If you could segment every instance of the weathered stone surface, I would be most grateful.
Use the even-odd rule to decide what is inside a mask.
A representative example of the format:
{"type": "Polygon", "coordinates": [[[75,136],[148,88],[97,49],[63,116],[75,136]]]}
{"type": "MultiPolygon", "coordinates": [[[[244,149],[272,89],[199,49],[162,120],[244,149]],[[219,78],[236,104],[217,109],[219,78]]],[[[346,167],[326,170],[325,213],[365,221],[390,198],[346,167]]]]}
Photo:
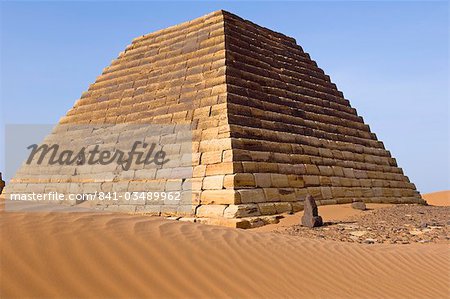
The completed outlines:
{"type": "Polygon", "coordinates": [[[277,210],[274,203],[259,203],[258,206],[260,211],[262,215],[273,215],[277,213],[277,210]]]}
{"type": "Polygon", "coordinates": [[[218,225],[228,227],[246,229],[252,228],[249,220],[245,219],[239,219],[219,218],[214,217],[212,218],[196,218],[195,222],[200,223],[211,225],[218,225]]]}
{"type": "Polygon", "coordinates": [[[262,215],[261,214],[259,210],[258,205],[254,204],[241,204],[239,205],[231,205],[226,208],[223,215],[226,218],[235,218],[250,217],[262,215]]]}
{"type": "Polygon", "coordinates": [[[254,175],[257,187],[262,187],[266,188],[271,187],[272,182],[270,173],[255,173],[254,175]]]}
{"type": "Polygon", "coordinates": [[[207,165],[207,164],[211,164],[220,163],[222,160],[222,152],[220,149],[219,151],[215,151],[202,153],[201,158],[201,163],[207,165]]]}
{"type": "Polygon", "coordinates": [[[241,189],[239,190],[238,191],[241,204],[242,203],[256,203],[265,202],[266,200],[264,192],[262,189],[241,189]]]}
{"type": "Polygon", "coordinates": [[[273,204],[275,204],[275,209],[276,207],[277,214],[286,213],[286,212],[291,213],[292,211],[292,207],[291,203],[287,202],[277,202],[273,204]]]}
{"type": "Polygon", "coordinates": [[[291,203],[292,207],[292,212],[295,213],[303,210],[304,205],[304,201],[296,201],[291,203]]]}
{"type": "Polygon", "coordinates": [[[213,176],[209,176],[204,178],[203,181],[202,189],[204,190],[213,189],[219,189],[219,190],[223,188],[224,179],[224,175],[217,175],[213,176]]]}
{"type": "Polygon", "coordinates": [[[224,211],[227,206],[225,205],[215,205],[212,204],[208,205],[202,205],[196,208],[196,216],[199,217],[206,217],[206,218],[210,217],[215,218],[222,217],[224,213],[224,211]]]}
{"type": "Polygon", "coordinates": [[[318,214],[318,209],[316,203],[314,199],[311,195],[308,195],[305,200],[304,207],[304,213],[301,219],[301,224],[304,226],[312,228],[315,227],[322,226],[323,224],[322,218],[318,214]]]}
{"type": "Polygon", "coordinates": [[[254,174],[246,173],[236,173],[238,174],[226,175],[225,178],[224,183],[224,187],[228,189],[231,188],[254,188],[255,186],[255,179],[253,175],[254,174]]]}
{"type": "Polygon", "coordinates": [[[351,205],[353,209],[364,210],[366,210],[366,204],[362,201],[356,201],[352,202],[352,205],[351,205]]]}
{"type": "Polygon", "coordinates": [[[206,190],[201,193],[201,198],[200,200],[202,204],[233,204],[240,203],[240,195],[237,190],[224,189],[222,190],[206,190]]]}

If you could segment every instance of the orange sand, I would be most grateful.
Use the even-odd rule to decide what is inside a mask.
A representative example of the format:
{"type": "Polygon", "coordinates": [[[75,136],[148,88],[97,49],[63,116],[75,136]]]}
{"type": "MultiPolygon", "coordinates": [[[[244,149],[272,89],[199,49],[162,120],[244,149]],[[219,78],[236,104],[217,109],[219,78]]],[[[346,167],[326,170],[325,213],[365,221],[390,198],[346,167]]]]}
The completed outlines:
{"type": "Polygon", "coordinates": [[[422,197],[426,200],[429,205],[440,206],[450,206],[450,190],[446,190],[448,191],[442,191],[430,193],[422,195],[422,197]]]}
{"type": "MultiPolygon", "coordinates": [[[[0,246],[0,298],[22,298],[26,297],[57,298],[217,298],[225,297],[254,298],[448,298],[450,293],[450,250],[448,246],[439,244],[419,245],[363,245],[305,239],[296,237],[252,230],[241,230],[166,220],[156,217],[116,214],[72,213],[46,213],[0,212],[1,241],[0,246]]],[[[332,214],[333,207],[321,207],[322,215],[328,208],[332,214]]]]}

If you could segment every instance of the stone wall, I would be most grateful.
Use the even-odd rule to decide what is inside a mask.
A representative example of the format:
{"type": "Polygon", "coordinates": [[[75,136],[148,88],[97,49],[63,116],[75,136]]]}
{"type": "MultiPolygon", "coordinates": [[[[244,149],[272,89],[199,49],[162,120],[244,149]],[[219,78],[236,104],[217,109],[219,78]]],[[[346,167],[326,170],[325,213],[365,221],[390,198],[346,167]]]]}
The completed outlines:
{"type": "Polygon", "coordinates": [[[225,40],[227,52],[226,63],[228,118],[231,131],[235,178],[233,189],[239,193],[235,216],[255,216],[272,214],[301,209],[301,202],[307,194],[312,194],[319,204],[331,204],[350,203],[355,198],[374,203],[415,203],[424,202],[415,187],[404,174],[402,170],[370,129],[330,79],[302,49],[294,39],[259,26],[229,13],[225,13],[225,40]]]}

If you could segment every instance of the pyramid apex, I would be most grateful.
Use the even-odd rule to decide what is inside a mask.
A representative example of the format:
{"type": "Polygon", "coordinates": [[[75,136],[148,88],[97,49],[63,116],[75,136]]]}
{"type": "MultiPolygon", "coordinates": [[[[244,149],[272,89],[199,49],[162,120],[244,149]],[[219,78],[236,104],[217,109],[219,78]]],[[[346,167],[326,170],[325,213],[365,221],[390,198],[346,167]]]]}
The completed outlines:
{"type": "Polygon", "coordinates": [[[234,14],[228,11],[223,9],[218,9],[220,10],[216,10],[206,15],[210,15],[223,14],[234,14]]]}
{"type": "Polygon", "coordinates": [[[244,19],[239,16],[238,15],[231,12],[223,9],[219,9],[209,13],[199,18],[205,18],[217,16],[221,15],[223,16],[227,16],[240,19],[244,19]]]}

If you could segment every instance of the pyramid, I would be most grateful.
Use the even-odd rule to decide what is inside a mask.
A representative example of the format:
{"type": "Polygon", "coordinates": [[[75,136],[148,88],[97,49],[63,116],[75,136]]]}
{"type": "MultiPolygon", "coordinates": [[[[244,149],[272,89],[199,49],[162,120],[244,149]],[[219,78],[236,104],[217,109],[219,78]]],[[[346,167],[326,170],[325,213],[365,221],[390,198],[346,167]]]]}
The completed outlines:
{"type": "MultiPolygon", "coordinates": [[[[64,140],[68,130],[57,130],[64,125],[129,124],[138,125],[187,125],[192,135],[191,172],[175,178],[151,175],[136,180],[138,170],[129,169],[125,175],[104,168],[104,176],[99,178],[97,173],[102,169],[82,171],[84,182],[90,183],[91,189],[114,190],[146,190],[151,182],[157,180],[162,190],[173,190],[174,186],[189,193],[185,211],[172,204],[154,205],[112,204],[94,203],[97,208],[172,216],[195,217],[197,221],[241,227],[245,227],[273,221],[274,215],[302,210],[305,197],[310,193],[319,205],[342,204],[362,200],[369,203],[423,203],[421,196],[388,151],[324,72],[292,38],[257,25],[225,11],[217,11],[200,18],[137,38],[103,72],[61,120],[53,134],[54,139],[64,140]],[[140,187],[132,189],[132,184],[136,184],[140,187]]],[[[73,184],[74,171],[58,172],[24,165],[6,188],[4,193],[56,190],[66,191],[73,184]]],[[[74,138],[87,138],[85,134],[77,134],[74,138]]],[[[178,164],[170,173],[178,173],[178,164]]]]}

